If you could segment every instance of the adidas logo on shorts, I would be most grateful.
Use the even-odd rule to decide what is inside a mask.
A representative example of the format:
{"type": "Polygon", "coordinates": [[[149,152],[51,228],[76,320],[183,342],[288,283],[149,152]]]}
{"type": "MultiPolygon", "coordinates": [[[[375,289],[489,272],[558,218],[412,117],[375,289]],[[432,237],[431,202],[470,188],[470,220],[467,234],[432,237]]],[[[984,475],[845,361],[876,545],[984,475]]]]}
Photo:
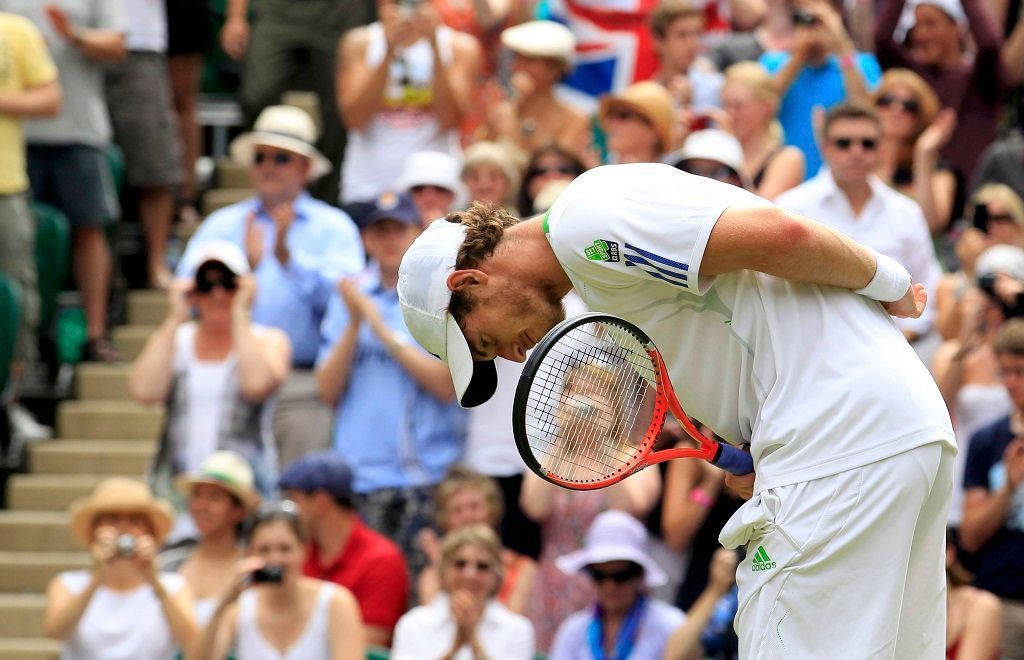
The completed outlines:
{"type": "Polygon", "coordinates": [[[776,562],[771,560],[771,559],[763,547],[759,545],[757,550],[753,556],[752,561],[752,571],[757,572],[771,570],[776,568],[776,562]]]}

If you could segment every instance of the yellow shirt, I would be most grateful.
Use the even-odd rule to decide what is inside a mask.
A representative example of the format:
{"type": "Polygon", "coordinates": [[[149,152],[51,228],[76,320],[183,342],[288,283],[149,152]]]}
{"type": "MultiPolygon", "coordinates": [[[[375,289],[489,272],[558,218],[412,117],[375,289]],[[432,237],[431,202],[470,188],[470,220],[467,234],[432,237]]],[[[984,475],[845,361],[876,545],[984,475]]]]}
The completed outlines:
{"type": "MultiPolygon", "coordinates": [[[[46,47],[42,35],[30,21],[20,16],[0,11],[0,95],[19,92],[54,81],[58,75],[57,69],[46,47]]],[[[25,143],[20,118],[0,112],[0,194],[20,193],[28,188],[25,160],[25,143]]]]}

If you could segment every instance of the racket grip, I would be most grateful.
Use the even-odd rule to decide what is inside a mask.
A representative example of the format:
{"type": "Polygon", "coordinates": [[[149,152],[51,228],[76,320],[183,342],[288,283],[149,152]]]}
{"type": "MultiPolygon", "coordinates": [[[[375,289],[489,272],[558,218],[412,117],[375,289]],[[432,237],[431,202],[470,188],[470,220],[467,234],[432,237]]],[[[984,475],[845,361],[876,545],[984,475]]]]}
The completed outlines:
{"type": "Polygon", "coordinates": [[[752,473],[754,469],[752,457],[749,453],[741,450],[729,444],[723,442],[718,444],[718,450],[711,462],[722,469],[736,475],[740,476],[752,473]]]}

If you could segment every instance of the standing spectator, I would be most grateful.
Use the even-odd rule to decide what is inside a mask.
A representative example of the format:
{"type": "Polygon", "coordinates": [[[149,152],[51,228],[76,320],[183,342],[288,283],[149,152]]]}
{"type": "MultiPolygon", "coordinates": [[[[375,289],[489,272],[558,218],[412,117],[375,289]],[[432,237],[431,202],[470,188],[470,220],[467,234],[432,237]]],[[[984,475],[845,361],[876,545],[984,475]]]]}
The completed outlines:
{"type": "Polygon", "coordinates": [[[192,595],[184,579],[176,574],[158,572],[155,561],[156,554],[172,525],[172,509],[166,501],[155,499],[143,483],[114,476],[101,482],[90,496],[78,500],[70,506],[70,524],[74,538],[89,550],[91,564],[88,569],[63,572],[52,579],[48,587],[44,627],[47,635],[63,642],[61,657],[70,660],[90,660],[96,658],[151,658],[155,660],[173,660],[178,647],[188,649],[198,633],[192,613],[192,595]]]}
{"type": "Polygon", "coordinates": [[[382,0],[379,9],[380,21],[351,31],[342,38],[337,79],[338,96],[344,120],[350,129],[348,151],[342,167],[341,200],[346,203],[371,199],[388,189],[396,179],[401,165],[409,155],[422,150],[440,151],[454,156],[459,153],[459,127],[465,116],[482,57],[479,45],[473,37],[441,25],[436,11],[429,2],[417,3],[415,8],[401,7],[391,0],[382,0]]]}
{"type": "Polygon", "coordinates": [[[277,462],[271,427],[273,396],[287,376],[291,355],[288,339],[282,331],[253,324],[250,312],[255,285],[243,253],[236,245],[222,240],[212,240],[183,265],[190,279],[177,281],[171,286],[168,318],[151,336],[133,365],[129,378],[130,393],[139,403],[166,403],[165,422],[150,478],[157,493],[171,493],[171,478],[199,471],[204,461],[218,449],[234,450],[246,458],[254,472],[257,487],[266,497],[273,494],[277,462]],[[193,307],[197,318],[191,321],[193,307]]]}
{"type": "Polygon", "coordinates": [[[412,154],[405,160],[400,173],[393,186],[396,192],[409,194],[420,216],[421,225],[425,227],[434,220],[464,206],[467,200],[466,189],[460,178],[461,165],[456,158],[446,153],[431,151],[420,151],[412,154]]]}
{"type": "Polygon", "coordinates": [[[760,63],[773,75],[776,89],[782,100],[779,113],[786,144],[796,146],[804,153],[806,160],[805,176],[810,177],[818,173],[821,163],[812,114],[815,107],[829,108],[845,100],[866,102],[870,90],[876,85],[881,75],[881,70],[873,54],[856,51],[852,40],[843,25],[841,15],[825,0],[803,0],[797,5],[801,10],[801,22],[795,25],[795,35],[789,50],[785,52],[768,52],[761,57],[760,63]]]}
{"type": "Polygon", "coordinates": [[[896,38],[897,25],[905,5],[905,0],[883,3],[875,28],[876,53],[885,68],[901,67],[908,68],[922,77],[937,94],[942,106],[954,109],[958,118],[957,127],[941,153],[964,177],[970,177],[984,148],[995,139],[998,119],[1007,85],[1007,75],[1000,56],[1002,37],[982,0],[912,0],[913,19],[910,44],[899,44],[896,38]],[[964,51],[964,39],[967,26],[976,49],[973,55],[964,51]]]}
{"type": "Polygon", "coordinates": [[[950,109],[940,110],[938,98],[922,77],[907,69],[891,69],[884,74],[874,96],[874,101],[882,127],[882,139],[879,145],[879,163],[876,174],[891,186],[915,200],[921,207],[932,234],[939,234],[945,230],[953,217],[959,217],[955,202],[962,192],[962,177],[946,163],[940,161],[939,151],[949,140],[956,125],[956,114],[950,109]]]}
{"type": "Polygon", "coordinates": [[[678,138],[672,97],[664,85],[651,81],[644,81],[633,84],[620,93],[607,96],[602,100],[600,108],[600,122],[607,136],[607,145],[610,160],[616,163],[661,162],[665,154],[673,149],[678,138]]]}
{"type": "Polygon", "coordinates": [[[323,344],[317,370],[320,399],[335,407],[334,450],[351,465],[362,517],[370,526],[398,543],[416,574],[426,560],[415,541],[420,531],[433,520],[433,488],[462,454],[465,414],[454,400],[454,387],[446,366],[410,339],[397,296],[398,272],[402,257],[420,232],[420,217],[410,197],[386,192],[377,198],[374,210],[362,220],[362,233],[372,263],[361,276],[344,280],[329,307],[323,326],[323,344]]]}
{"type": "Polygon", "coordinates": [[[782,126],[776,117],[781,100],[769,74],[756,62],[743,62],[732,66],[725,71],[725,81],[722,94],[724,108],[728,122],[727,128],[741,143],[743,154],[743,170],[750,176],[751,191],[768,199],[774,199],[781,193],[804,181],[805,159],[800,149],[785,144],[782,126]]]}
{"type": "Polygon", "coordinates": [[[179,477],[176,483],[177,489],[188,497],[188,513],[198,533],[198,542],[171,548],[161,554],[161,563],[164,569],[180,573],[193,591],[195,619],[201,628],[207,625],[217,604],[217,597],[227,589],[234,564],[244,556],[240,533],[243,522],[260,504],[261,498],[255,489],[252,470],[243,457],[231,451],[216,451],[202,463],[199,471],[179,477]]]}
{"type": "Polygon", "coordinates": [[[17,404],[17,390],[22,368],[37,360],[36,333],[39,317],[39,298],[35,260],[35,220],[27,204],[28,179],[25,160],[25,141],[21,122],[26,117],[56,115],[60,110],[62,94],[56,67],[39,31],[27,18],[0,11],[0,62],[7,63],[0,67],[0,237],[0,272],[19,284],[22,294],[20,324],[14,348],[10,384],[11,418],[27,420],[16,425],[15,433],[46,434],[24,408],[17,404]]]}
{"type": "Polygon", "coordinates": [[[551,181],[561,181],[567,184],[588,169],[582,160],[571,152],[552,143],[533,152],[525,168],[518,203],[518,209],[521,216],[526,217],[535,214],[535,200],[542,189],[551,181]]]}
{"type": "Polygon", "coordinates": [[[995,342],[995,350],[1003,381],[1014,407],[1011,414],[979,430],[971,439],[964,476],[965,502],[960,534],[961,548],[973,555],[974,586],[995,593],[1002,601],[1003,656],[1011,658],[1024,658],[1024,573],[1020,569],[1020,559],[1024,554],[1024,441],[1024,350],[1024,320],[1015,319],[1004,326],[995,342]]]}
{"type": "Polygon", "coordinates": [[[468,201],[481,201],[502,206],[511,212],[515,211],[522,176],[520,159],[521,153],[504,143],[482,141],[473,144],[465,152],[461,178],[467,189],[468,201]]]}
{"type": "Polygon", "coordinates": [[[1,0],[0,8],[29,18],[44,35],[58,69],[64,96],[61,113],[54,118],[26,121],[24,125],[28,146],[28,171],[33,197],[58,207],[67,215],[72,227],[72,267],[83,301],[87,324],[87,339],[83,358],[92,361],[116,361],[121,357],[106,337],[112,260],[104,229],[119,217],[118,195],[107,159],[111,131],[103,89],[104,66],[124,58],[126,20],[121,3],[107,0],[56,0],[48,4],[37,0],[1,0]]]}
{"type": "Polygon", "coordinates": [[[290,340],[293,352],[292,373],[282,390],[273,425],[280,465],[284,465],[305,454],[329,447],[331,419],[329,410],[317,400],[313,368],[319,345],[319,330],[330,296],[341,277],[361,270],[365,260],[357,229],[345,212],[312,198],[305,190],[308,183],[330,172],[330,163],[312,144],[316,130],[310,117],[299,108],[273,105],[260,115],[253,132],[241,135],[231,144],[232,159],[249,167],[250,178],[256,191],[255,197],[227,207],[209,216],[191,239],[178,271],[180,277],[186,264],[211,240],[224,239],[244,250],[257,283],[251,318],[257,323],[283,330],[290,340]]]}
{"type": "Polygon", "coordinates": [[[660,658],[673,631],[683,623],[685,616],[681,611],[648,595],[648,590],[664,583],[667,578],[664,571],[647,553],[647,533],[641,522],[621,511],[606,511],[597,516],[589,528],[582,548],[558,558],[556,564],[567,574],[585,573],[594,583],[596,591],[596,607],[590,607],[575,613],[561,623],[549,656],[550,660],[600,660],[604,658],[660,658]]]}
{"type": "MultiPolygon", "coordinates": [[[[818,220],[896,260],[910,272],[914,281],[923,284],[930,295],[934,295],[942,273],[934,252],[927,224],[920,207],[913,201],[886,186],[874,173],[878,165],[878,146],[881,139],[881,127],[878,117],[870,107],[856,104],[843,104],[833,108],[826,114],[822,130],[822,153],[828,166],[811,180],[779,196],[776,201],[783,208],[818,220]]],[[[928,365],[939,337],[932,333],[935,312],[927,308],[918,319],[897,319],[897,325],[928,365]]]]}
{"type": "Polygon", "coordinates": [[[351,591],[359,604],[365,629],[365,638],[370,645],[389,646],[393,629],[406,606],[408,591],[408,577],[404,557],[393,543],[364,525],[355,510],[355,494],[352,488],[352,472],[342,459],[332,453],[324,452],[307,456],[286,467],[278,483],[286,496],[296,504],[303,526],[309,531],[309,543],[303,573],[308,576],[339,584],[351,591]]]}
{"type": "MultiPolygon", "coordinates": [[[[227,19],[220,34],[220,42],[224,52],[234,59],[244,61],[238,98],[250,122],[268,107],[281,102],[281,95],[293,86],[300,74],[307,74],[319,101],[322,135],[317,147],[329,158],[335,172],[340,172],[347,141],[343,121],[351,118],[339,115],[339,99],[350,90],[339,84],[336,89],[336,72],[346,64],[347,54],[339,52],[338,41],[350,30],[370,23],[376,18],[375,3],[371,0],[315,0],[298,4],[285,0],[259,0],[256,23],[250,28],[248,20],[250,0],[227,0],[227,19]]],[[[329,176],[316,185],[316,195],[319,199],[332,202],[338,199],[337,179],[329,176]]]]}
{"type": "Polygon", "coordinates": [[[305,532],[293,508],[281,507],[260,512],[255,518],[249,532],[250,556],[236,563],[230,574],[230,582],[221,595],[209,624],[205,629],[193,654],[200,660],[221,660],[233,649],[233,657],[239,660],[264,660],[268,658],[293,658],[305,660],[360,660],[365,657],[363,628],[357,604],[350,591],[335,584],[303,576],[303,563],[306,558],[305,532]]]}
{"type": "Polygon", "coordinates": [[[700,39],[705,29],[705,15],[699,7],[688,0],[661,0],[652,13],[650,21],[655,50],[659,61],[659,70],[653,79],[672,91],[678,100],[679,96],[675,93],[682,79],[684,87],[687,81],[692,92],[689,96],[693,107],[697,112],[721,106],[722,75],[713,69],[711,65],[699,58],[703,45],[700,39]]]}
{"type": "Polygon", "coordinates": [[[402,617],[396,628],[392,657],[396,660],[446,659],[465,660],[484,658],[500,658],[504,660],[530,660],[534,653],[534,639],[532,627],[526,618],[512,612],[494,598],[502,582],[501,544],[491,527],[479,524],[466,526],[446,535],[442,544],[440,573],[443,591],[429,604],[416,607],[402,617]]]}
{"type": "Polygon", "coordinates": [[[172,275],[166,263],[167,244],[174,215],[174,187],[181,182],[181,154],[171,102],[167,63],[167,20],[164,0],[135,0],[125,3],[127,18],[126,46],[128,54],[121,62],[107,71],[106,96],[116,142],[125,155],[125,183],[138,192],[138,214],[145,236],[148,282],[151,288],[165,289],[170,286],[172,275]]]}

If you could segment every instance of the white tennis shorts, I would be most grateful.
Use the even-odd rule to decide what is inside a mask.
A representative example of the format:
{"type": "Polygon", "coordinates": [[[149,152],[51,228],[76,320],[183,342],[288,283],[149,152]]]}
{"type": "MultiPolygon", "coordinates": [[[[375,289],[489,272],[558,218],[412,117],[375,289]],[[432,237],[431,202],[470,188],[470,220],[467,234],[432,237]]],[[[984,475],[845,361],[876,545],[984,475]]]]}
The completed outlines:
{"type": "Polygon", "coordinates": [[[913,449],[882,461],[821,479],[763,491],[742,506],[727,523],[719,538],[725,547],[746,546],[747,555],[737,570],[739,607],[735,622],[741,659],[796,659],[863,660],[876,658],[925,660],[945,658],[945,526],[951,492],[955,454],[938,442],[913,449]]]}

